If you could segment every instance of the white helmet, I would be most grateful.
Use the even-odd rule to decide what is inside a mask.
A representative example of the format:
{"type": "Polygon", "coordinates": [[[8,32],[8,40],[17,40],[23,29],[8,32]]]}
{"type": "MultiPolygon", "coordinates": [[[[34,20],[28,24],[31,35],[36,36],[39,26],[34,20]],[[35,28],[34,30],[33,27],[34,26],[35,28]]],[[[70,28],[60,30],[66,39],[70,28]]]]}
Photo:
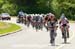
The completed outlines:
{"type": "Polygon", "coordinates": [[[55,17],[55,15],[51,13],[48,14],[50,18],[55,17]]]}
{"type": "Polygon", "coordinates": [[[66,18],[64,13],[63,13],[60,18],[61,19],[62,19],[66,18]]]}

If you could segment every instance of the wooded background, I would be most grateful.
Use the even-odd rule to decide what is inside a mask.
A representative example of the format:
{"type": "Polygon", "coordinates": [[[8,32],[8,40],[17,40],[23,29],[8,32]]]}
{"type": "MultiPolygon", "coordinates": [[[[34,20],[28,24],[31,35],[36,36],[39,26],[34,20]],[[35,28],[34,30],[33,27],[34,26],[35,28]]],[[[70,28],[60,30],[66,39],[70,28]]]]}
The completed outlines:
{"type": "Polygon", "coordinates": [[[61,13],[65,13],[66,17],[72,20],[75,20],[75,0],[0,0],[0,13],[4,13],[5,12],[10,14],[11,15],[17,15],[18,13],[18,11],[22,10],[27,13],[31,13],[29,14],[34,13],[40,13],[38,14],[45,13],[43,14],[51,12],[55,14],[57,18],[59,18],[61,14],[61,13]]]}

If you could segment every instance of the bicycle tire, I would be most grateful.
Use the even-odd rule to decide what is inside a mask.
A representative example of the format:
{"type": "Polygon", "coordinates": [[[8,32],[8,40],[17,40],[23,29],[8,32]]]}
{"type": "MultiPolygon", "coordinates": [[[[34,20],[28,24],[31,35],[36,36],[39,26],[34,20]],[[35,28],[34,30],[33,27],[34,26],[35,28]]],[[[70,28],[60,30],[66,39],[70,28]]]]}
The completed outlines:
{"type": "Polygon", "coordinates": [[[67,43],[67,37],[66,26],[64,29],[64,43],[67,43]]]}

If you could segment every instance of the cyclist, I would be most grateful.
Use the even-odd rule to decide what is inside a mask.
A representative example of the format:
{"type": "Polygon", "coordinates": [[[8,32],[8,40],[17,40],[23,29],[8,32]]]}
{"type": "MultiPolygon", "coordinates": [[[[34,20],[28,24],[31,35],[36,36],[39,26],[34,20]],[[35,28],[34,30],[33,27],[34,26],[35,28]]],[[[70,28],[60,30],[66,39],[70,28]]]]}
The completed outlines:
{"type": "Polygon", "coordinates": [[[18,23],[22,22],[23,24],[23,19],[24,13],[21,9],[21,11],[19,11],[18,16],[18,23]]]}
{"type": "Polygon", "coordinates": [[[50,13],[48,19],[48,23],[47,21],[48,25],[48,28],[50,32],[50,40],[51,38],[50,42],[52,45],[53,47],[55,44],[55,38],[57,34],[56,31],[58,26],[57,25],[58,23],[56,18],[54,14],[50,13]]]}
{"type": "Polygon", "coordinates": [[[50,15],[51,14],[47,14],[44,18],[44,26],[48,32],[48,28],[47,25],[48,19],[50,15]]]}
{"type": "Polygon", "coordinates": [[[67,18],[66,19],[65,14],[62,14],[60,18],[59,25],[60,23],[60,27],[62,34],[62,39],[64,36],[64,32],[63,34],[64,26],[66,26],[67,30],[66,29],[67,33],[67,38],[69,38],[69,22],[67,18]]]}
{"type": "Polygon", "coordinates": [[[31,18],[32,18],[30,14],[28,17],[27,15],[27,27],[29,27],[31,22],[31,18]]]}
{"type": "Polygon", "coordinates": [[[39,30],[40,22],[40,16],[38,16],[40,15],[36,16],[36,24],[35,22],[36,26],[35,24],[36,31],[39,30]]]}

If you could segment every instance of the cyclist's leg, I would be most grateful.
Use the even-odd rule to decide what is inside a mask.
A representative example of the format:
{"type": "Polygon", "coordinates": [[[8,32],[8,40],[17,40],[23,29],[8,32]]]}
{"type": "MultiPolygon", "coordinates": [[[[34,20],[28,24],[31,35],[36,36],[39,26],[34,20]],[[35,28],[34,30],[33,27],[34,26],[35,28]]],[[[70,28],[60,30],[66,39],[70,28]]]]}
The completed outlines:
{"type": "Polygon", "coordinates": [[[26,25],[26,20],[24,20],[24,24],[26,25]]]}
{"type": "Polygon", "coordinates": [[[38,31],[40,28],[40,24],[41,23],[37,22],[37,27],[38,31]]]}
{"type": "Polygon", "coordinates": [[[21,16],[20,21],[22,24],[22,18],[21,16]]]}
{"type": "Polygon", "coordinates": [[[42,23],[40,21],[39,25],[39,29],[43,30],[42,29],[42,23]]]}
{"type": "Polygon", "coordinates": [[[69,38],[69,26],[67,26],[67,38],[69,38]]]}
{"type": "Polygon", "coordinates": [[[29,27],[30,23],[28,20],[27,27],[29,27]]]}
{"type": "Polygon", "coordinates": [[[38,22],[38,28],[40,31],[40,22],[38,22]]]}
{"type": "Polygon", "coordinates": [[[62,38],[64,38],[64,30],[63,26],[60,26],[60,27],[62,34],[62,38]]]}
{"type": "Polygon", "coordinates": [[[54,37],[54,31],[51,31],[50,34],[50,42],[53,46],[55,38],[54,37]]]}
{"type": "Polygon", "coordinates": [[[48,28],[48,22],[46,25],[46,30],[49,31],[48,28]]]}
{"type": "Polygon", "coordinates": [[[38,21],[37,23],[36,21],[35,26],[36,31],[38,31],[38,21]]]}
{"type": "Polygon", "coordinates": [[[56,29],[54,32],[54,37],[56,37],[57,36],[56,29]]]}
{"type": "Polygon", "coordinates": [[[23,23],[23,18],[22,16],[21,22],[23,23]]]}
{"type": "Polygon", "coordinates": [[[41,23],[40,25],[41,31],[43,28],[43,23],[41,23]]]}
{"type": "Polygon", "coordinates": [[[33,22],[32,26],[33,24],[33,28],[35,28],[35,22],[33,22]]]}
{"type": "Polygon", "coordinates": [[[33,20],[32,25],[32,27],[35,28],[35,22],[33,20]]]}

